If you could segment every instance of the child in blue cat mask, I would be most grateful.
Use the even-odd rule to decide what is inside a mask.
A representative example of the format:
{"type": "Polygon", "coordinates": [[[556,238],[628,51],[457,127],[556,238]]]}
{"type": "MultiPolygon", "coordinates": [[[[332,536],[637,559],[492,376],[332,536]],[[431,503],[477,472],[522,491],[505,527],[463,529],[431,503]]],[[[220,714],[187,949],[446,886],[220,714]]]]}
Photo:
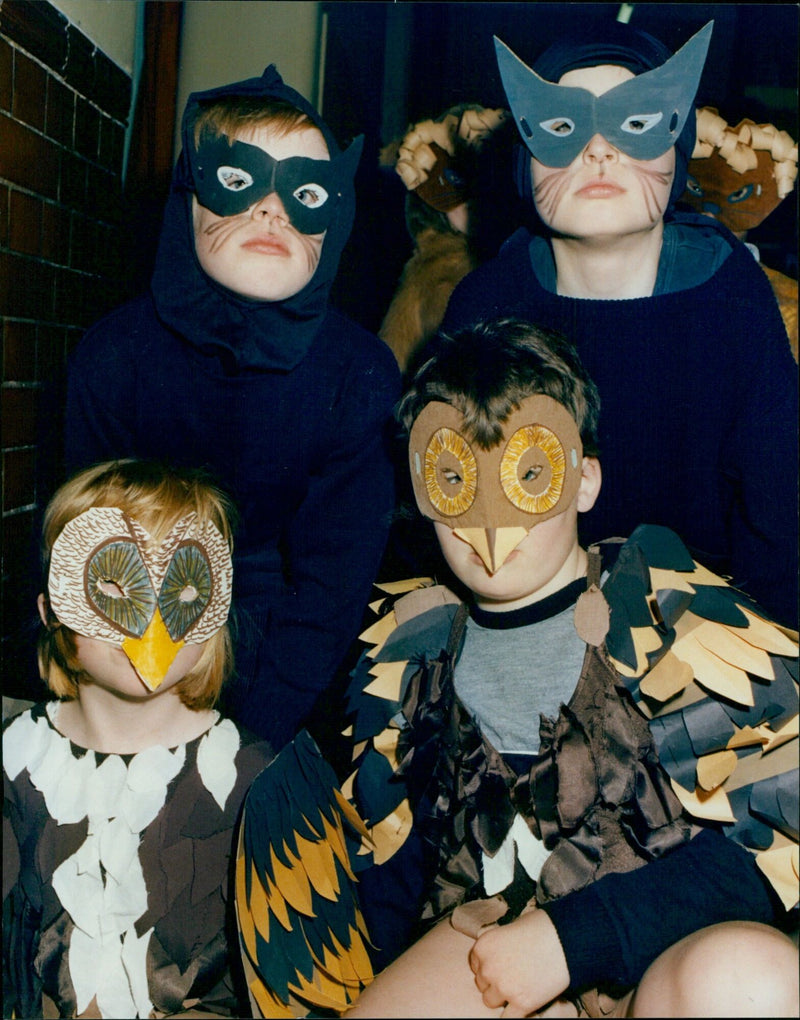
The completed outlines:
{"type": "Polygon", "coordinates": [[[796,517],[797,512],[796,444],[797,378],[786,334],[768,279],[734,236],[707,218],[679,209],[695,138],[695,97],[713,27],[702,27],[673,54],[660,41],[630,25],[612,22],[597,34],[557,42],[527,66],[503,42],[496,40],[499,69],[520,138],[515,167],[517,188],[530,202],[531,226],[514,232],[496,258],[465,278],[453,294],[441,328],[448,333],[498,315],[515,315],[569,334],[599,389],[605,409],[600,441],[604,456],[605,491],[581,524],[582,538],[590,542],[608,534],[629,534],[637,516],[673,527],[702,560],[735,581],[782,622],[797,625],[796,517]]]}

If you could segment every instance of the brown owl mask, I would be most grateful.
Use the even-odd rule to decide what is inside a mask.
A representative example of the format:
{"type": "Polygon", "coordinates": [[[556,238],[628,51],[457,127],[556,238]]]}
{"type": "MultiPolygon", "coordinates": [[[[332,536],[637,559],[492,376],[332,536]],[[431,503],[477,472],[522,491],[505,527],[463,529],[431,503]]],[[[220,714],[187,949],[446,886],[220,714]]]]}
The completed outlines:
{"type": "Polygon", "coordinates": [[[504,423],[502,440],[486,451],[470,440],[462,414],[450,404],[434,401],[427,404],[417,418],[410,432],[409,463],[417,506],[425,517],[447,525],[472,545],[493,573],[533,526],[564,512],[576,496],[581,480],[583,452],[578,426],[566,408],[551,397],[539,394],[526,398],[504,423]]]}

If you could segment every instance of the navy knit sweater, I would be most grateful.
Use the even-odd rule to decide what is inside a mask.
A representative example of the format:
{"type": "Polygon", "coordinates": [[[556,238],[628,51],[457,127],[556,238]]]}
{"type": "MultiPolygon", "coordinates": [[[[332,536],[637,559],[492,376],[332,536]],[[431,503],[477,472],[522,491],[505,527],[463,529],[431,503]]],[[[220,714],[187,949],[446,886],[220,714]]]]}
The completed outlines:
{"type": "Polygon", "coordinates": [[[536,279],[529,254],[530,234],[522,228],[510,238],[497,257],[467,276],[453,292],[442,328],[449,333],[495,316],[516,316],[562,331],[574,343],[601,396],[599,440],[604,486],[593,510],[579,518],[584,544],[612,535],[625,536],[641,521],[669,526],[680,535],[698,561],[732,580],[784,624],[797,625],[797,371],[769,281],[746,248],[725,231],[734,249],[708,281],[688,289],[645,298],[625,300],[574,299],[549,292],[536,279]]]}

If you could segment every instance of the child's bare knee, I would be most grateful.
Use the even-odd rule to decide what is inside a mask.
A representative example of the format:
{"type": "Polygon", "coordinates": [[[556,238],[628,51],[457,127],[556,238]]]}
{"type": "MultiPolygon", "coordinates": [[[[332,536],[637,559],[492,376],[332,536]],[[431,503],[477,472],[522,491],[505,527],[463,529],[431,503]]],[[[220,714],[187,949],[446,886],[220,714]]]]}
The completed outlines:
{"type": "Polygon", "coordinates": [[[667,950],[648,969],[633,999],[630,1016],[707,1016],[774,1017],[797,1016],[800,991],[798,984],[798,951],[792,940],[778,931],[765,925],[747,922],[731,922],[708,927],[692,934],[667,950]]]}

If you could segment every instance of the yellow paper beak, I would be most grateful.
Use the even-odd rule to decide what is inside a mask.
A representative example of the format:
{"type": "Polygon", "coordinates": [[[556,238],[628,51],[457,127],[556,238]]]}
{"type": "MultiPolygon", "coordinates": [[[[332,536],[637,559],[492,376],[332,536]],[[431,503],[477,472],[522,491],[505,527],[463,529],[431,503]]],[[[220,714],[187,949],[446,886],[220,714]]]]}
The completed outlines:
{"type": "Polygon", "coordinates": [[[510,554],[529,533],[529,529],[521,527],[483,528],[455,528],[453,533],[470,545],[481,559],[489,573],[494,574],[500,569],[510,554]]]}
{"type": "Polygon", "coordinates": [[[122,643],[122,647],[140,678],[151,691],[155,691],[162,683],[171,664],[179,651],[184,645],[185,641],[174,642],[168,632],[159,609],[158,608],[143,635],[139,638],[127,637],[122,643]]]}

